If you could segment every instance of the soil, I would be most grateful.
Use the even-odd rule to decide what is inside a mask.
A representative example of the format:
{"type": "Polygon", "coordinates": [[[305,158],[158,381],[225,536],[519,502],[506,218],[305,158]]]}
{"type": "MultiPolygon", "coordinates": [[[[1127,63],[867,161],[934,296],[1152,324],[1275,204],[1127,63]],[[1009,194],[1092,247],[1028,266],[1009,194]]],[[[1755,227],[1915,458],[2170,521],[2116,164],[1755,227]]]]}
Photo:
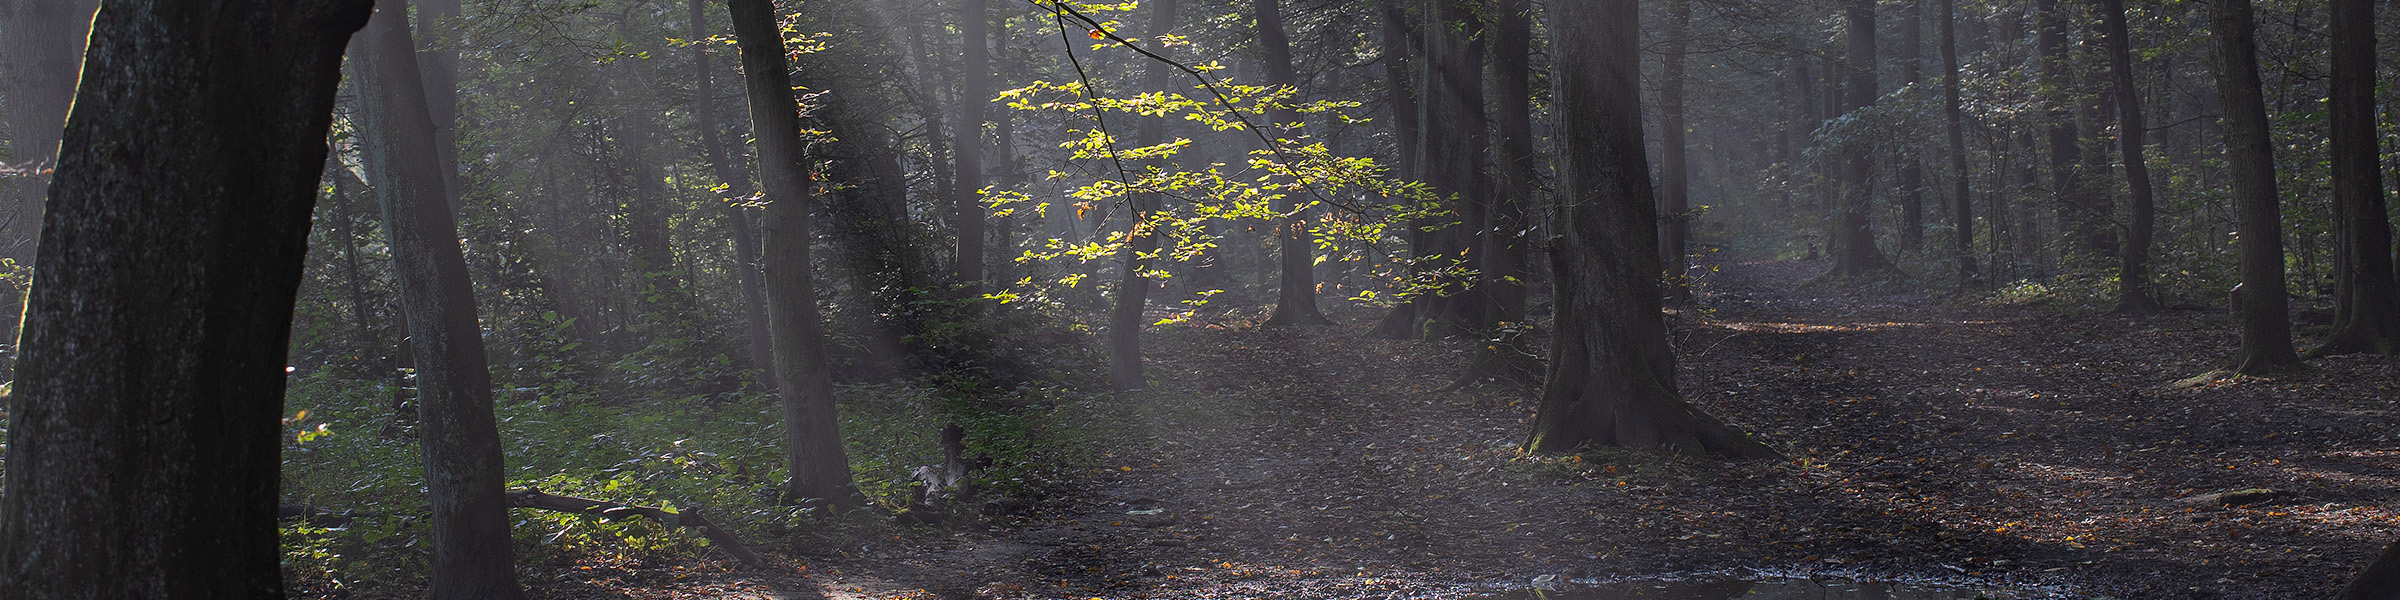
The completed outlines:
{"type": "Polygon", "coordinates": [[[1783,451],[1786,460],[1721,461],[1607,449],[1575,457],[1525,456],[1516,449],[1531,422],[1535,389],[1501,382],[1446,391],[1469,357],[1470,345],[1363,338],[1374,314],[1343,313],[1341,326],[1281,330],[1199,323],[1158,333],[1150,344],[1157,390],[1133,396],[1151,439],[1128,444],[1066,493],[1022,515],[784,552],[774,574],[732,573],[722,561],[667,567],[584,566],[540,586],[539,597],[970,598],[1453,598],[1535,581],[1674,575],[1929,579],[2082,598],[2286,598],[2326,596],[2398,534],[2400,439],[2391,421],[2400,383],[2393,357],[2349,356],[2311,360],[2310,369],[2267,377],[2191,379],[2222,364],[2236,343],[2228,317],[2208,310],[2134,316],[1939,302],[1924,295],[1794,290],[1821,262],[1728,262],[1701,283],[1699,306],[1674,312],[1684,391],[1693,402],[1783,451]]]}

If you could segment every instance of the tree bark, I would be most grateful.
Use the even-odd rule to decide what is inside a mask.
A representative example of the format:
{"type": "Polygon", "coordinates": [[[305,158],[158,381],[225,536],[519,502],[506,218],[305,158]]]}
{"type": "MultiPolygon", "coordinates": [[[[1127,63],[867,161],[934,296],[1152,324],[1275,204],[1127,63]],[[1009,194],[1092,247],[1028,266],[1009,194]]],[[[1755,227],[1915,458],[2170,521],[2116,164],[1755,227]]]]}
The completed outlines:
{"type": "Polygon", "coordinates": [[[990,85],[991,72],[988,47],[989,0],[960,0],[960,28],[962,32],[962,71],[958,96],[959,119],[954,128],[957,173],[953,222],[958,239],[954,260],[960,284],[966,285],[970,298],[979,295],[985,275],[987,211],[980,191],[985,187],[983,127],[987,108],[992,96],[990,85]]]}
{"type": "Polygon", "coordinates": [[[2154,291],[2149,265],[2150,248],[2153,243],[2156,213],[2154,195],[2145,157],[2145,120],[2131,60],[2129,31],[2122,0],[2102,0],[2103,24],[2106,48],[2109,54],[2118,115],[2120,152],[2131,196],[2128,217],[2126,242],[2121,248],[2118,312],[2154,312],[2164,309],[2154,291]]]}
{"type": "MultiPolygon", "coordinates": [[[[759,247],[750,211],[735,203],[725,202],[720,210],[732,238],[737,264],[733,268],[739,282],[751,364],[761,371],[760,382],[771,390],[781,387],[772,364],[771,336],[763,290],[758,271],[759,247]]],[[[727,147],[719,131],[723,124],[718,120],[711,62],[705,44],[692,44],[691,48],[695,72],[695,117],[705,155],[720,183],[726,186],[725,197],[745,201],[754,193],[749,173],[734,159],[728,156],[727,147]]],[[[713,30],[707,24],[705,7],[707,0],[688,0],[688,18],[691,40],[707,39],[713,30]]]]}
{"type": "Polygon", "coordinates": [[[2212,37],[2216,38],[2219,63],[2217,86],[2224,121],[2228,171],[2234,196],[2242,282],[2236,291],[2240,298],[2241,342],[2229,368],[2237,373],[2254,374],[2283,368],[2299,362],[2291,340],[2280,216],[2269,127],[2257,67],[2254,18],[2249,0],[2217,0],[2211,3],[2212,37]]]}
{"type": "MultiPolygon", "coordinates": [[[[1276,228],[1279,250],[1279,300],[1265,325],[1272,326],[1326,324],[1331,323],[1317,307],[1314,272],[1315,258],[1314,237],[1309,225],[1311,209],[1300,202],[1297,192],[1287,191],[1271,202],[1271,210],[1281,216],[1276,228]]],[[[1294,90],[1294,95],[1285,101],[1287,105],[1298,103],[1297,82],[1279,0],[1253,0],[1258,45],[1268,84],[1294,90]]],[[[1297,111],[1287,108],[1269,110],[1269,136],[1284,139],[1280,127],[1299,123],[1301,119],[1297,111]]]]}
{"type": "Polygon", "coordinates": [[[2392,234],[2384,197],[2377,130],[2375,95],[2377,62],[2374,0],[2333,0],[2332,5],[2328,111],[2331,180],[2336,218],[2336,324],[2323,343],[2309,352],[2311,356],[2364,352],[2400,354],[2400,287],[2395,287],[2392,234]]]}
{"type": "Polygon", "coordinates": [[[1971,172],[1968,166],[1966,144],[1963,134],[1960,70],[1957,57],[1956,0],[1938,0],[1941,12],[1940,31],[1944,67],[1945,118],[1953,183],[1954,250],[1960,288],[1967,289],[1977,285],[1980,277],[1974,254],[1974,216],[1971,198],[1971,172]]]}
{"type": "Polygon", "coordinates": [[[2104,225],[2110,215],[2097,207],[2098,203],[2083,174],[2083,157],[2080,129],[2068,101],[2074,82],[2066,30],[2070,21],[2060,0],[2036,0],[2036,46],[2040,80],[2047,93],[2044,102],[2052,198],[2066,236],[2087,259],[2111,254],[2104,225]]]}
{"type": "Polygon", "coordinates": [[[1666,27],[1666,50],[1662,57],[1659,120],[1661,159],[1658,190],[1660,195],[1660,235],[1666,293],[1670,301],[1679,305],[1691,302],[1691,290],[1686,276],[1689,268],[1687,251],[1689,232],[1688,174],[1686,148],[1685,99],[1686,76],[1685,61],[1691,17],[1690,0],[1666,0],[1669,15],[1666,27]]]}
{"type": "Polygon", "coordinates": [[[41,274],[30,294],[18,372],[7,402],[6,495],[0,495],[0,597],[25,600],[104,598],[282,598],[277,522],[281,414],[289,336],[345,41],[366,20],[371,4],[362,0],[305,2],[110,0],[94,21],[74,106],[51,145],[62,149],[50,185],[35,264],[41,274]]]}
{"type": "MultiPolygon", "coordinates": [[[[2389,600],[2400,597],[2400,541],[2386,546],[2382,553],[2347,584],[2337,595],[2338,600],[2389,600]]],[[[2344,0],[2334,0],[2338,3],[2344,0]]]]}
{"type": "Polygon", "coordinates": [[[784,45],[771,0],[726,0],[739,45],[759,155],[759,168],[767,201],[764,261],[776,369],[783,384],[786,451],[791,477],[784,490],[786,502],[820,499],[840,505],[852,504],[858,496],[840,435],[810,257],[810,210],[814,193],[806,167],[809,161],[800,142],[799,106],[793,94],[784,45]]]}
{"type": "Polygon", "coordinates": [[[1539,381],[1541,366],[1529,349],[1524,326],[1527,302],[1526,281],[1530,278],[1528,248],[1525,238],[1530,226],[1526,211],[1540,182],[1534,147],[1531,82],[1532,10],[1529,0],[1502,0],[1493,18],[1492,43],[1493,103],[1491,113],[1498,137],[1498,187],[1477,252],[1484,256],[1484,268],[1480,270],[1476,288],[1485,298],[1486,309],[1479,325],[1488,337],[1476,346],[1466,374],[1458,383],[1464,384],[1487,378],[1502,378],[1530,383],[1539,381]]]}
{"type": "MultiPolygon", "coordinates": [[[[1147,389],[1140,338],[1148,294],[1155,283],[1144,274],[1159,249],[1158,233],[1148,224],[1151,216],[1162,207],[1158,194],[1133,194],[1128,198],[1133,215],[1127,242],[1119,253],[1123,268],[1109,325],[1111,380],[1117,390],[1147,389]]],[[[1149,33],[1154,36],[1166,34],[1173,29],[1178,0],[1153,0],[1149,33]]],[[[1138,125],[1136,147],[1148,147],[1162,143],[1165,133],[1164,118],[1144,116],[1138,125]]],[[[1146,67],[1140,89],[1144,93],[1165,90],[1170,74],[1168,64],[1152,60],[1146,67]]],[[[1164,168],[1160,161],[1146,161],[1145,168],[1164,168]]],[[[1162,46],[1151,51],[1165,57],[1170,49],[1162,46]]]]}
{"type": "Polygon", "coordinates": [[[420,438],[430,499],[433,557],[428,596],[437,600],[520,598],[504,490],[506,475],[493,406],[490,376],[473,293],[445,183],[404,0],[378,0],[377,13],[354,43],[352,64],[360,101],[362,157],[381,209],[416,363],[420,438]]]}
{"type": "MultiPolygon", "coordinates": [[[[1871,177],[1872,153],[1861,143],[1850,143],[1843,148],[1842,195],[1836,209],[1833,246],[1835,265],[1818,280],[1835,283],[1870,284],[1903,277],[1876,245],[1871,216],[1873,193],[1871,177]]],[[[1845,7],[1847,45],[1843,66],[1846,70],[1844,88],[1844,110],[1855,111],[1871,106],[1878,96],[1876,71],[1878,63],[1875,36],[1875,0],[1847,0],[1845,7]]]]}
{"type": "MultiPolygon", "coordinates": [[[[1924,233],[1924,161],[1921,154],[1912,152],[1901,158],[1900,184],[1901,202],[1900,247],[1907,252],[1916,252],[1922,248],[1924,233]]],[[[1902,8],[1902,40],[1900,46],[1900,78],[1903,85],[1912,86],[1921,83],[1922,11],[1922,0],[1909,0],[1902,8]]]]}
{"type": "Polygon", "coordinates": [[[1549,31],[1581,33],[1555,37],[1552,55],[1559,60],[1553,72],[1559,195],[1555,222],[1560,225],[1553,262],[1557,278],[1558,307],[1553,359],[1528,449],[1556,454],[1596,445],[1661,448],[1682,453],[1737,457],[1774,456],[1772,450],[1686,403],[1677,390],[1674,353],[1670,345],[1655,282],[1658,259],[1656,212],[1642,139],[1639,82],[1638,7],[1634,0],[1548,3],[1549,31]]]}

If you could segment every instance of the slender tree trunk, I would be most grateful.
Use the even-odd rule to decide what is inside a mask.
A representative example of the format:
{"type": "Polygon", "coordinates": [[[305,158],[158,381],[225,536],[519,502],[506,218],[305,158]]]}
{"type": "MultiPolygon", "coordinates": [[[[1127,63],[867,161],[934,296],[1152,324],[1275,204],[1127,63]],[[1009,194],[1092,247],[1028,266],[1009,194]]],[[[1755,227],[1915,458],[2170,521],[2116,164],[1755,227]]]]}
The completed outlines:
{"type": "MultiPolygon", "coordinates": [[[[731,234],[737,264],[733,268],[739,282],[751,363],[762,372],[760,382],[772,390],[781,387],[772,364],[773,356],[766,302],[758,271],[759,249],[750,211],[731,201],[722,205],[722,215],[731,234]]],[[[711,62],[705,44],[693,44],[691,48],[695,72],[695,117],[705,155],[720,183],[726,186],[725,197],[745,201],[754,192],[749,174],[728,152],[719,130],[724,125],[718,120],[711,62]]],[[[705,8],[707,0],[688,0],[688,18],[691,40],[708,38],[714,30],[707,25],[705,8]]]]}
{"type": "Polygon", "coordinates": [[[352,315],[357,326],[357,341],[361,344],[360,365],[376,378],[390,372],[383,355],[385,351],[374,327],[376,321],[370,304],[360,263],[354,212],[351,205],[351,194],[347,180],[351,178],[347,168],[337,160],[328,160],[328,172],[331,176],[332,192],[335,208],[332,220],[335,235],[342,240],[342,267],[346,292],[352,308],[352,315]]]}
{"type": "MultiPolygon", "coordinates": [[[[1330,323],[1316,305],[1314,237],[1309,224],[1311,208],[1301,203],[1300,192],[1287,191],[1272,202],[1271,210],[1281,216],[1276,228],[1280,252],[1278,301],[1266,324],[1270,326],[1322,324],[1330,323]]],[[[1253,0],[1258,45],[1268,84],[1293,89],[1295,96],[1286,100],[1287,104],[1298,104],[1297,82],[1279,0],[1253,0]]],[[[1286,137],[1279,127],[1302,121],[1297,111],[1286,108],[1270,110],[1270,135],[1280,139],[1286,137]]]]}
{"type": "Polygon", "coordinates": [[[1977,286],[1980,277],[1974,255],[1974,218],[1971,188],[1972,173],[1968,166],[1966,144],[1963,131],[1960,72],[1957,54],[1956,15],[1956,0],[1938,0],[1941,12],[1940,31],[1943,61],[1946,134],[1949,145],[1949,157],[1953,178],[1954,210],[1954,250],[1961,289],[1977,286]]]}
{"type": "MultiPolygon", "coordinates": [[[[1873,283],[1902,277],[1876,244],[1871,217],[1873,191],[1871,182],[1872,158],[1866,148],[1857,143],[1843,148],[1842,195],[1836,213],[1834,232],[1835,265],[1819,280],[1828,282],[1873,283]]],[[[1878,95],[1876,68],[1878,64],[1875,36],[1875,0],[1849,0],[1844,4],[1848,37],[1845,60],[1844,108],[1852,112],[1873,105],[1878,95]]]]}
{"type": "Polygon", "coordinates": [[[1667,296],[1675,305],[1691,302],[1691,291],[1686,276],[1689,268],[1687,251],[1689,231],[1688,174],[1686,149],[1685,98],[1686,77],[1685,60],[1691,17],[1690,0],[1666,0],[1669,14],[1666,30],[1666,49],[1662,58],[1659,121],[1661,159],[1658,190],[1660,195],[1660,237],[1667,296]]]}
{"type": "Polygon", "coordinates": [[[1640,121],[1638,7],[1634,0],[1548,3],[1549,31],[1583,33],[1555,37],[1551,55],[1559,60],[1553,72],[1558,178],[1556,271],[1558,302],[1554,357],[1528,448],[1536,452],[1565,453],[1587,446],[1652,447],[1683,453],[1736,457],[1774,456],[1770,449],[1685,402],[1676,388],[1674,352],[1670,345],[1655,282],[1658,257],[1656,206],[1650,185],[1640,121]]]}
{"type": "MultiPolygon", "coordinates": [[[[1159,248],[1158,234],[1149,222],[1155,212],[1161,210],[1161,201],[1157,194],[1133,194],[1128,198],[1133,217],[1128,232],[1128,239],[1119,257],[1124,266],[1114,305],[1110,313],[1110,366],[1113,385],[1121,391],[1148,388],[1142,361],[1140,334],[1149,291],[1155,284],[1145,273],[1159,248]]],[[[1153,0],[1149,33],[1154,36],[1166,34],[1173,29],[1178,0],[1153,0]]],[[[1144,117],[1138,126],[1136,147],[1148,147],[1162,143],[1166,131],[1163,118],[1144,117]]],[[[1145,93],[1165,90],[1170,74],[1167,63],[1153,61],[1146,66],[1140,90],[1145,93]]],[[[1164,168],[1160,161],[1152,160],[1143,164],[1145,168],[1164,168]]],[[[1168,48],[1158,47],[1152,51],[1165,57],[1168,48]]]]}
{"type": "Polygon", "coordinates": [[[2121,248],[2120,286],[2117,310],[2121,312],[2153,312],[2163,309],[2153,290],[2149,266],[2149,255],[2154,236],[2155,201],[2145,157],[2145,120],[2131,60],[2129,31],[2122,0],[2102,0],[2103,25],[2110,61],[2120,129],[2120,150],[2131,195],[2126,242],[2121,248]]]}
{"type": "Polygon", "coordinates": [[[2229,368],[2236,372],[2254,375],[2299,363],[2291,340],[2280,216],[2269,127],[2257,68],[2255,22],[2249,0],[2216,0],[2210,4],[2212,28],[2219,56],[2218,93],[2224,117],[2227,169],[2233,189],[2242,280],[2238,290],[2242,340],[2229,368]]]}
{"type": "Polygon", "coordinates": [[[360,101],[362,158],[380,205],[416,361],[420,439],[430,497],[433,562],[428,595],[435,600],[520,598],[504,490],[506,478],[493,404],[490,376],[473,294],[445,184],[404,0],[378,0],[376,17],[359,33],[352,60],[360,101]]]}
{"type": "Polygon", "coordinates": [[[302,273],[344,43],[369,14],[368,1],[281,2],[111,0],[95,19],[73,112],[47,146],[63,148],[49,186],[36,265],[40,272],[23,322],[23,353],[7,404],[6,495],[0,495],[0,597],[21,600],[112,598],[283,598],[276,514],[280,465],[280,426],[292,311],[302,273]]]}
{"type": "MultiPolygon", "coordinates": [[[[1423,116],[1417,93],[1416,68],[1412,63],[1421,38],[1413,30],[1405,0],[1381,0],[1382,22],[1380,48],[1385,69],[1386,92],[1391,112],[1394,176],[1403,181],[1423,181],[1425,171],[1420,165],[1424,135],[1420,124],[1423,116]]],[[[1393,339],[1408,339],[1416,336],[1417,310],[1423,303],[1413,300],[1395,306],[1379,320],[1371,335],[1393,339]]],[[[1426,234],[1418,230],[1421,223],[1410,223],[1411,251],[1419,249],[1415,243],[1426,234]]]]}
{"type": "Polygon", "coordinates": [[[2081,135],[2068,98],[2075,80],[2067,40],[2068,17],[2060,0],[2036,0],[2036,44],[2040,78],[2047,93],[2044,100],[2051,189],[2061,227],[2076,249],[2087,258],[2104,256],[2102,224],[2108,216],[2093,210],[2093,202],[2082,173],[2081,135]]]}
{"type": "Polygon", "coordinates": [[[758,149],[760,174],[767,201],[764,260],[776,369],[783,384],[786,451],[791,477],[784,491],[786,501],[825,500],[840,506],[850,504],[858,497],[839,430],[810,258],[810,206],[813,194],[806,168],[808,161],[800,141],[799,109],[792,87],[784,45],[771,0],[727,0],[741,55],[758,149]]]}
{"type": "Polygon", "coordinates": [[[2376,69],[2375,11],[2374,0],[2332,0],[2329,99],[2331,180],[2336,217],[2336,326],[2323,343],[2310,351],[2313,356],[2360,352],[2400,354],[2400,286],[2395,286],[2392,234],[2384,197],[2375,108],[2376,69]]]}
{"type": "Polygon", "coordinates": [[[953,221],[958,240],[954,260],[958,281],[967,287],[970,297],[979,294],[985,277],[986,221],[988,212],[980,192],[985,186],[983,128],[987,106],[991,100],[989,52],[987,48],[989,24],[989,0],[960,0],[960,28],[963,33],[960,88],[957,99],[960,117],[954,128],[957,174],[953,221]]]}
{"type": "Polygon", "coordinates": [[[1498,137],[1498,187],[1479,251],[1485,259],[1476,284],[1489,303],[1480,325],[1489,337],[1478,345],[1461,385],[1494,376],[1531,383],[1539,380],[1541,365],[1529,350],[1524,327],[1527,301],[1526,281],[1530,279],[1528,249],[1525,237],[1530,225],[1526,210],[1538,185],[1539,172],[1534,151],[1531,81],[1532,9],[1528,0],[1502,0],[1493,19],[1492,66],[1495,102],[1491,112],[1498,137]]]}
{"type": "MultiPolygon", "coordinates": [[[[1924,235],[1924,161],[1922,155],[1913,152],[1901,159],[1902,163],[1900,171],[1901,207],[1900,243],[1903,250],[1914,253],[1922,248],[1924,235]]],[[[1901,84],[1911,86],[1921,83],[1922,0],[1910,0],[1903,6],[1900,66],[1901,84]]]]}

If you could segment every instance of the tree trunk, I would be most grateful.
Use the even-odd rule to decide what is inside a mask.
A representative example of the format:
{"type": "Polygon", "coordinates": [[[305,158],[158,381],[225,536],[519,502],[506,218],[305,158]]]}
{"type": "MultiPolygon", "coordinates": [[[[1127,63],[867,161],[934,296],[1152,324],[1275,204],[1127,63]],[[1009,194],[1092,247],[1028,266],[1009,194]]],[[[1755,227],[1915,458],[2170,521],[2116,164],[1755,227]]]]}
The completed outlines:
{"type": "Polygon", "coordinates": [[[2254,18],[2249,0],[2217,0],[2211,4],[2212,36],[2218,41],[2219,66],[2217,89],[2224,117],[2227,169],[2233,189],[2242,280],[2236,291],[2240,299],[2241,343],[2229,368],[2238,373],[2257,374],[2299,363],[2291,340],[2280,216],[2270,134],[2257,67],[2254,18]]]}
{"type": "Polygon", "coordinates": [[[2131,194],[2126,243],[2121,248],[2118,312],[2155,312],[2163,309],[2153,290],[2149,266],[2149,252],[2153,241],[2156,214],[2154,195],[2145,158],[2145,121],[2131,61],[2129,32],[2122,0],[2102,0],[2103,24],[2106,47],[2109,54],[2120,129],[2120,152],[2131,194]]]}
{"type": "Polygon", "coordinates": [[[1660,237],[1667,296],[1675,305],[1691,302],[1691,291],[1686,276],[1689,269],[1687,251],[1689,231],[1688,174],[1686,149],[1685,98],[1686,77],[1685,60],[1691,17],[1690,0],[1666,0],[1669,14],[1666,30],[1666,49],[1662,58],[1659,120],[1661,163],[1659,168],[1660,220],[1660,237]]]}
{"type": "Polygon", "coordinates": [[[1944,75],[1945,118],[1951,168],[1953,176],[1954,210],[1954,249],[1961,290],[1977,286],[1979,275],[1974,253],[1974,221],[1971,198],[1971,172],[1968,166],[1966,144],[1964,140],[1960,74],[1957,52],[1956,17],[1956,0],[1938,0],[1942,12],[1940,26],[1944,75]]]}
{"type": "Polygon", "coordinates": [[[7,405],[6,494],[0,496],[0,597],[24,600],[103,598],[282,598],[277,523],[282,405],[290,330],[346,39],[363,23],[372,5],[364,0],[309,2],[111,0],[95,19],[73,110],[49,145],[63,149],[49,186],[36,265],[40,271],[23,324],[23,354],[7,405]]]}
{"type": "Polygon", "coordinates": [[[1660,448],[1682,453],[1737,457],[1773,457],[1772,450],[1686,403],[1676,389],[1674,353],[1670,345],[1655,282],[1658,256],[1656,217],[1642,140],[1639,83],[1638,7],[1634,0],[1549,3],[1549,31],[1583,33],[1555,37],[1552,55],[1559,60],[1553,73],[1558,179],[1556,271],[1558,302],[1554,357],[1528,449],[1556,454],[1596,445],[1660,448]]]}
{"type": "MultiPolygon", "coordinates": [[[[1924,233],[1924,185],[1923,181],[1924,161],[1921,154],[1912,152],[1901,158],[1902,164],[1900,173],[1901,203],[1900,245],[1903,250],[1914,253],[1922,248],[1924,233]]],[[[1902,84],[1911,86],[1921,83],[1922,11],[1922,0],[1909,0],[1902,8],[1902,40],[1900,50],[1900,75],[1902,84]]]]}
{"type": "Polygon", "coordinates": [[[988,212],[980,192],[985,186],[983,128],[987,107],[992,97],[990,86],[991,73],[988,48],[989,0],[960,0],[960,28],[962,32],[962,71],[957,99],[960,117],[955,126],[956,178],[953,223],[958,239],[954,260],[958,281],[966,286],[970,298],[980,295],[985,274],[986,221],[988,212]]]}
{"type": "MultiPolygon", "coordinates": [[[[361,367],[373,377],[382,377],[392,371],[384,359],[382,341],[375,331],[376,320],[368,300],[367,287],[360,265],[355,213],[351,205],[351,193],[347,182],[351,177],[347,167],[337,159],[327,161],[332,186],[331,195],[336,205],[332,218],[334,234],[342,240],[342,268],[345,287],[357,329],[361,367]]],[[[340,152],[336,151],[333,156],[339,157],[340,152]]]]}
{"type": "MultiPolygon", "coordinates": [[[[2383,552],[2357,575],[2337,595],[2338,600],[2389,600],[2400,597],[2400,541],[2386,546],[2383,552]]],[[[2337,4],[2345,0],[2334,0],[2337,4]]],[[[2368,21],[2365,25],[2371,26],[2372,22],[2368,21]]]]}
{"type": "MultiPolygon", "coordinates": [[[[737,262],[732,269],[739,279],[751,364],[761,372],[760,382],[770,389],[780,388],[772,363],[772,353],[765,299],[758,271],[759,249],[750,211],[737,204],[726,202],[722,207],[722,215],[730,232],[737,262]]],[[[719,132],[722,123],[718,120],[712,70],[706,44],[693,44],[691,48],[696,76],[695,116],[704,152],[716,176],[726,188],[725,197],[745,201],[753,192],[749,173],[730,156],[719,132]]],[[[713,30],[706,23],[705,0],[688,0],[690,39],[698,40],[708,38],[713,30]]]]}
{"type": "Polygon", "coordinates": [[[417,29],[423,33],[419,52],[425,101],[434,127],[435,149],[439,157],[447,204],[453,212],[463,211],[463,188],[458,169],[456,127],[460,116],[457,87],[461,43],[464,25],[460,0],[424,0],[416,9],[417,29]]]}
{"type": "MultiPolygon", "coordinates": [[[[1852,143],[1843,148],[1842,193],[1835,217],[1833,246],[1835,265],[1817,280],[1832,283],[1872,284],[1903,277],[1876,245],[1871,218],[1873,192],[1871,179],[1872,157],[1864,144],[1852,143]]],[[[1875,36],[1875,0],[1846,0],[1845,11],[1848,36],[1843,68],[1847,70],[1844,86],[1844,110],[1857,111],[1872,105],[1878,96],[1876,68],[1878,63],[1875,36]]]]}
{"type": "Polygon", "coordinates": [[[2375,108],[2376,65],[2373,0],[2336,0],[2332,1],[2329,98],[2331,180],[2336,218],[2336,325],[2323,343],[2309,352],[2313,356],[2363,352],[2400,354],[2400,288],[2395,288],[2392,236],[2383,193],[2375,108]]]}
{"type": "Polygon", "coordinates": [[[800,140],[799,108],[792,90],[783,41],[771,0],[727,0],[741,55],[759,154],[759,167],[767,202],[764,261],[776,369],[783,384],[786,452],[791,476],[784,492],[786,502],[820,499],[844,506],[858,498],[840,435],[810,257],[810,206],[814,192],[805,166],[809,163],[800,140]]]}
{"type": "Polygon", "coordinates": [[[1526,210],[1539,184],[1532,125],[1531,60],[1532,34],[1531,6],[1529,0],[1503,0],[1493,20],[1492,53],[1493,92],[1496,100],[1491,112],[1498,137],[1498,189],[1478,251],[1485,259],[1476,285],[1488,304],[1480,325],[1488,337],[1477,345],[1462,384],[1495,377],[1531,383],[1539,381],[1541,365],[1530,350],[1523,325],[1527,302],[1526,281],[1530,278],[1526,233],[1530,228],[1526,210]]]}
{"type": "MultiPolygon", "coordinates": [[[[1133,194],[1128,198],[1133,216],[1127,242],[1120,252],[1123,269],[1110,319],[1109,331],[1111,380],[1117,390],[1147,389],[1140,340],[1148,294],[1155,283],[1144,274],[1159,249],[1158,233],[1148,223],[1153,214],[1162,207],[1158,194],[1133,194]]],[[[1173,29],[1178,0],[1157,0],[1152,8],[1149,32],[1152,36],[1164,35],[1173,29]]],[[[1135,144],[1138,148],[1163,143],[1165,123],[1162,118],[1144,116],[1139,123],[1135,144]]],[[[1166,90],[1170,72],[1167,63],[1152,61],[1146,67],[1140,89],[1144,93],[1166,90]]],[[[1164,168],[1159,160],[1145,161],[1144,167],[1164,168]]],[[[1151,51],[1165,57],[1170,50],[1162,46],[1151,51]]]]}
{"type": "MultiPolygon", "coordinates": [[[[1314,237],[1309,225],[1311,209],[1300,202],[1299,192],[1287,191],[1272,201],[1271,210],[1282,218],[1276,229],[1279,248],[1279,290],[1277,303],[1267,322],[1267,326],[1326,324],[1331,322],[1320,311],[1316,303],[1314,237]]],[[[1256,38],[1268,85],[1293,89],[1295,94],[1284,102],[1288,105],[1298,104],[1297,82],[1279,0],[1252,0],[1256,25],[1256,38]]],[[[1268,134],[1278,139],[1287,139],[1280,127],[1288,125],[1295,126],[1302,120],[1296,110],[1283,108],[1269,110],[1268,134]]]]}
{"type": "Polygon", "coordinates": [[[2051,189],[2060,223],[2067,238],[2088,259],[2107,255],[2104,224],[2109,215],[2094,208],[2096,204],[2083,176],[2081,137],[2077,121],[2069,105],[2069,91],[2074,88],[2066,32],[2069,21],[2059,0],[2036,0],[2036,47],[2040,79],[2047,96],[2044,100],[2051,189]]]}
{"type": "Polygon", "coordinates": [[[362,150],[367,175],[381,207],[416,363],[420,436],[430,500],[433,555],[429,596],[437,600],[524,597],[516,581],[506,501],[502,495],[506,478],[493,404],[490,376],[473,293],[443,177],[404,0],[379,0],[376,17],[360,32],[351,61],[359,95],[362,150]]]}

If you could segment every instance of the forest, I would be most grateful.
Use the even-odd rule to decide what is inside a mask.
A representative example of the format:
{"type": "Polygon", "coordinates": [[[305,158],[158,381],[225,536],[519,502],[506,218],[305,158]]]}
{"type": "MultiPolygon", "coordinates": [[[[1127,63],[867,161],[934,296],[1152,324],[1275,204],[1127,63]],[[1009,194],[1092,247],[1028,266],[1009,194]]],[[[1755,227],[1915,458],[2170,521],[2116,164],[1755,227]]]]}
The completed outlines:
{"type": "Polygon", "coordinates": [[[17,314],[0,337],[0,598],[647,599],[1666,599],[2400,598],[2400,96],[2400,5],[2371,0],[0,0],[0,291],[17,314]]]}

